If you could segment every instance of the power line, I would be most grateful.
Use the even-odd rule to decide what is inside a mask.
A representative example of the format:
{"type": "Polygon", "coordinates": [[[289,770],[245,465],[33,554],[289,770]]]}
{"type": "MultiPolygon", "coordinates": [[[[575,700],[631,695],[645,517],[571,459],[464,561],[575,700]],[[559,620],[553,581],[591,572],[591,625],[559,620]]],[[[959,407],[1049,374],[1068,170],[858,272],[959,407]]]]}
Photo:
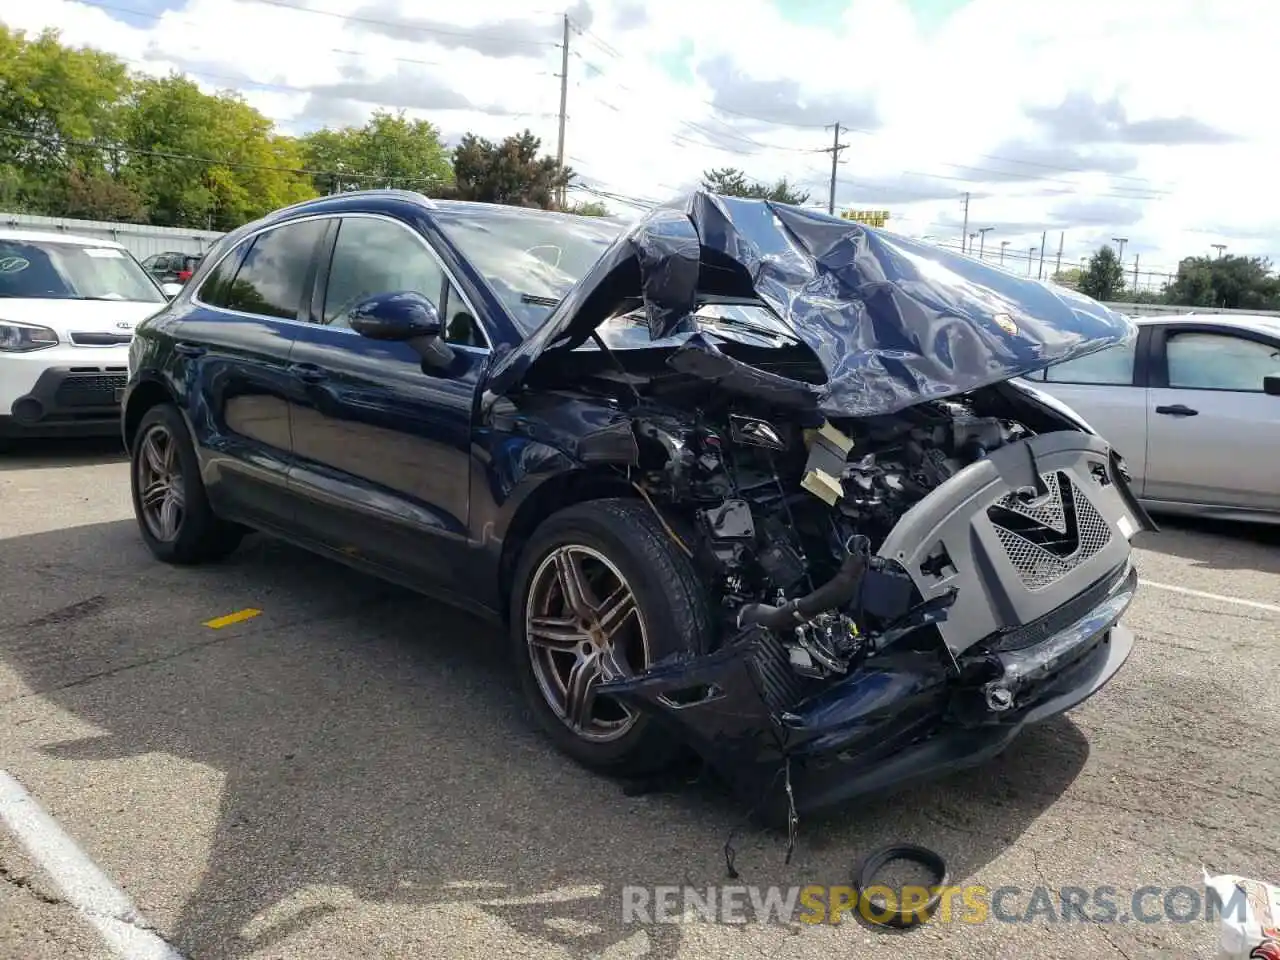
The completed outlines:
{"type": "MultiPolygon", "coordinates": [[[[288,173],[303,176],[386,181],[386,174],[308,169],[207,157],[135,147],[120,143],[107,141],[88,141],[49,136],[11,128],[0,128],[0,136],[8,136],[39,143],[61,149],[71,148],[120,153],[128,155],[199,163],[209,165],[240,169],[288,173]]],[[[443,182],[445,178],[429,176],[425,177],[394,178],[405,183],[424,183],[443,182]]]]}
{"type": "MultiPolygon", "coordinates": [[[[683,127],[704,138],[706,142],[677,135],[671,139],[676,145],[718,150],[741,156],[751,155],[753,150],[782,150],[799,153],[832,152],[831,148],[806,148],[765,142],[741,132],[712,113],[707,119],[723,127],[725,131],[715,130],[694,121],[679,121],[683,127]]],[[[325,16],[349,22],[362,23],[438,36],[465,38],[477,36],[475,31],[432,26],[411,22],[315,9],[290,0],[244,0],[252,3],[325,16]]],[[[1006,181],[1047,182],[1076,186],[1074,181],[1033,174],[1015,174],[1009,171],[943,162],[944,166],[996,176],[1006,181]]],[[[714,111],[774,126],[798,129],[816,129],[823,125],[791,122],[735,110],[711,100],[702,101],[714,111]]],[[[625,61],[627,57],[596,34],[569,19],[572,30],[612,60],[625,61]]],[[[567,34],[564,44],[507,37],[511,42],[532,47],[561,48],[576,57],[592,72],[606,78],[607,71],[590,62],[577,51],[568,50],[567,34]]],[[[1080,174],[1099,172],[992,154],[981,156],[998,162],[1080,174]]],[[[316,89],[256,81],[199,71],[183,71],[196,76],[219,77],[235,83],[315,94],[316,89]]],[[[921,171],[904,170],[903,175],[959,183],[989,183],[980,178],[921,171]]],[[[156,21],[166,16],[97,0],[76,0],[86,6],[117,10],[156,21]]],[[[1127,200],[1154,200],[1158,196],[1097,191],[1086,195],[1127,200]]],[[[428,66],[444,65],[439,61],[394,57],[388,59],[428,66]]],[[[1112,174],[1113,179],[1152,184],[1147,178],[1112,174]]],[[[873,135],[876,131],[842,126],[841,131],[873,135]]],[[[594,95],[593,99],[611,110],[621,113],[620,108],[594,95]]],[[[931,193],[919,192],[919,202],[942,199],[931,193]]],[[[332,48],[332,52],[347,56],[362,56],[358,52],[332,48]]],[[[519,113],[513,117],[549,117],[555,114],[519,113]]],[[[882,185],[861,181],[848,181],[872,189],[882,185]]],[[[635,92],[631,87],[609,78],[620,89],[635,92]]],[[[567,111],[563,107],[558,116],[567,124],[567,111]]],[[[1138,191],[1137,187],[1118,186],[1117,189],[1138,191]]],[[[567,67],[563,66],[560,75],[567,75],[567,67]]],[[[342,97],[348,100],[361,100],[356,97],[342,97]]]]}
{"type": "MultiPolygon", "coordinates": [[[[740,132],[722,120],[711,115],[710,119],[726,128],[724,132],[712,131],[692,121],[680,121],[682,125],[707,137],[706,143],[685,139],[678,142],[688,146],[701,146],[741,156],[751,155],[753,151],[724,142],[726,137],[758,150],[781,150],[804,153],[814,149],[765,142],[740,132]]],[[[243,0],[249,2],[344,20],[443,36],[472,37],[474,32],[310,8],[289,0],[243,0]]],[[[1011,182],[1047,182],[1075,186],[1074,181],[1028,173],[1024,174],[963,164],[942,162],[944,166],[990,175],[1011,182]]],[[[720,112],[771,125],[799,129],[818,129],[826,125],[789,122],[735,110],[709,100],[699,98],[701,102],[720,112]]],[[[991,154],[980,156],[1000,162],[1080,174],[1098,172],[991,154]]],[[[570,19],[571,28],[613,59],[622,60],[626,57],[593,33],[570,19]]],[[[154,20],[166,16],[99,0],[75,0],[83,5],[119,11],[154,20]]],[[[1090,192],[1090,196],[1129,200],[1153,200],[1169,192],[1152,188],[1145,193],[1090,192]]],[[[313,93],[314,89],[206,73],[202,75],[268,88],[313,93]]],[[[962,183],[990,183],[980,177],[968,177],[921,171],[903,170],[901,174],[962,183]]],[[[428,66],[442,66],[442,61],[389,57],[395,61],[428,66]]],[[[595,73],[604,77],[608,73],[575,51],[569,51],[595,73]]],[[[553,42],[518,40],[511,38],[511,42],[555,48],[562,46],[553,42]]],[[[1112,179],[1122,179],[1140,183],[1153,183],[1145,178],[1112,174],[1112,179]]],[[[594,95],[596,101],[615,112],[622,112],[620,108],[594,95]]],[[[871,135],[874,131],[844,126],[843,131],[871,135]]],[[[357,52],[331,48],[331,52],[346,56],[363,56],[357,52]]],[[[614,80],[615,87],[633,93],[633,88],[614,80]]],[[[520,113],[516,117],[549,116],[544,114],[520,113]]],[[[1117,190],[1138,190],[1130,187],[1117,186],[1117,190]]],[[[201,71],[185,70],[197,77],[201,71]]],[[[339,99],[357,100],[361,98],[347,97],[339,99]]]]}
{"type": "MultiPolygon", "coordinates": [[[[225,81],[236,85],[295,93],[330,96],[324,87],[304,87],[273,82],[259,81],[242,76],[179,68],[180,75],[215,81],[225,81]]],[[[552,118],[558,115],[551,112],[528,112],[524,113],[494,114],[514,119],[527,118],[552,118]]],[[[358,96],[342,96],[335,99],[352,102],[372,104],[380,107],[389,105],[380,101],[358,96]]],[[[158,65],[151,61],[137,60],[133,58],[120,58],[129,63],[133,63],[145,68],[158,65]]],[[[482,107],[474,105],[468,108],[454,108],[463,110],[470,109],[479,112],[487,112],[482,107]]]]}
{"type": "MultiPolygon", "coordinates": [[[[705,104],[723,113],[771,125],[799,129],[827,129],[830,125],[780,120],[735,110],[703,98],[697,98],[698,102],[705,104]]],[[[1082,168],[1057,165],[994,154],[977,154],[979,158],[1010,164],[1029,166],[1064,173],[1083,174],[1107,172],[1082,168]]],[[[943,162],[944,166],[1007,177],[1011,176],[1012,172],[955,163],[943,162]]],[[[1129,175],[1107,174],[1112,178],[1151,185],[1152,192],[1167,193],[1148,178],[1129,175]]],[[[1073,181],[1057,180],[1033,174],[1025,174],[1015,178],[1075,185],[1073,181]]],[[[872,136],[877,135],[879,131],[843,126],[843,132],[872,136]]],[[[602,77],[607,76],[607,71],[578,55],[592,72],[602,77]]],[[[634,89],[614,79],[613,84],[624,91],[635,93],[634,89]]],[[[625,59],[624,55],[611,48],[610,56],[619,60],[625,59]]],[[[970,182],[988,182],[974,180],[970,178],[949,178],[970,182]]],[[[575,30],[580,34],[587,33],[575,24],[575,30]]],[[[768,149],[802,149],[775,146],[768,149]]],[[[928,176],[947,178],[943,175],[920,174],[928,176]]],[[[1133,199],[1152,199],[1145,197],[1136,197],[1133,199]]],[[[1117,189],[1137,189],[1119,187],[1117,189]]]]}
{"type": "MultiPolygon", "coordinates": [[[[325,16],[343,21],[391,28],[395,30],[409,30],[430,35],[445,36],[463,39],[474,39],[478,34],[473,30],[463,30],[425,25],[408,21],[383,19],[356,14],[346,14],[309,7],[291,0],[240,0],[240,2],[251,3],[325,16]]],[[[535,47],[554,47],[558,45],[552,41],[539,41],[509,37],[502,37],[503,42],[515,45],[535,47]]]]}

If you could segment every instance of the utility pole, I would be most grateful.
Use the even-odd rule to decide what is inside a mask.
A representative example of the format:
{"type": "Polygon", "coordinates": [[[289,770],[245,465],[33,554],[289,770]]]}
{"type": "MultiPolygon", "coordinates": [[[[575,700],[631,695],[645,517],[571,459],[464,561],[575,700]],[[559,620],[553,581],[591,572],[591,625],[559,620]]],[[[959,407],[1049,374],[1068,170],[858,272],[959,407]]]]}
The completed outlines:
{"type": "Polygon", "coordinates": [[[1112,240],[1118,244],[1117,260],[1122,261],[1123,259],[1123,253],[1124,245],[1128,242],[1128,238],[1122,237],[1113,237],[1112,240]]]}
{"type": "Polygon", "coordinates": [[[1219,260],[1223,256],[1223,252],[1227,246],[1225,244],[1215,243],[1210,246],[1217,250],[1217,257],[1219,260]]]}
{"type": "Polygon", "coordinates": [[[963,221],[961,241],[962,241],[962,253],[965,252],[965,241],[966,239],[969,215],[970,193],[966,192],[964,195],[963,208],[963,221]]]}
{"type": "MultiPolygon", "coordinates": [[[[560,98],[557,155],[557,163],[560,170],[564,169],[565,149],[566,117],[568,82],[570,31],[571,24],[569,16],[567,12],[563,15],[563,31],[561,72],[559,76],[560,82],[560,98]]],[[[562,209],[565,205],[565,189],[562,185],[559,192],[559,204],[562,209]]]]}
{"type": "Polygon", "coordinates": [[[979,241],[979,256],[980,260],[984,259],[985,234],[993,230],[992,226],[978,229],[979,241]]]}
{"type": "Polygon", "coordinates": [[[1037,276],[1038,279],[1043,279],[1043,266],[1045,246],[1047,231],[1042,231],[1042,239],[1040,247],[1040,251],[1039,264],[1037,276]]]}
{"type": "Polygon", "coordinates": [[[999,263],[1003,266],[1005,255],[1005,249],[1010,245],[1010,241],[1004,240],[1006,241],[1001,241],[1000,248],[999,263]]]}
{"type": "Polygon", "coordinates": [[[825,148],[822,152],[829,152],[832,156],[832,162],[829,189],[828,214],[834,216],[837,176],[837,166],[840,153],[849,146],[840,142],[841,123],[837,121],[834,125],[834,132],[833,145],[829,148],[825,148]]]}
{"type": "Polygon", "coordinates": [[[1135,262],[1133,270],[1133,290],[1136,296],[1138,291],[1139,273],[1139,262],[1140,254],[1135,254],[1135,262]]]}
{"type": "Polygon", "coordinates": [[[1031,276],[1031,267],[1033,262],[1036,249],[1037,248],[1034,246],[1029,247],[1028,256],[1027,275],[1031,276]]]}
{"type": "Polygon", "coordinates": [[[1055,276],[1061,273],[1061,264],[1062,260],[1065,236],[1065,232],[1063,230],[1060,234],[1060,240],[1055,269],[1055,276]]]}

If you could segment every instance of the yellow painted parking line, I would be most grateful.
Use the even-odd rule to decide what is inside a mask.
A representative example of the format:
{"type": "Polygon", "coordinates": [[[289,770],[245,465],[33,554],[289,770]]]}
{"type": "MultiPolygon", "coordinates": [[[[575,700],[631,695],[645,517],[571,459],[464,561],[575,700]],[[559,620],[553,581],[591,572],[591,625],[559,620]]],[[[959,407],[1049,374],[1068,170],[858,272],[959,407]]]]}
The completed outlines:
{"type": "Polygon", "coordinates": [[[261,609],[247,608],[224,616],[215,618],[205,622],[204,626],[214,629],[219,629],[254,618],[262,613],[261,609]]]}

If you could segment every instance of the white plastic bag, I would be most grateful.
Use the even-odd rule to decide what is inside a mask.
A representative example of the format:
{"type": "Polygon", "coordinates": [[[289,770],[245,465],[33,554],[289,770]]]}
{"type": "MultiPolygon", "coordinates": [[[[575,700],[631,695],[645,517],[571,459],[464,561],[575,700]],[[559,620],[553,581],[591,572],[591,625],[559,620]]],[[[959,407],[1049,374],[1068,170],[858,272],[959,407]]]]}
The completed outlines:
{"type": "Polygon", "coordinates": [[[1205,871],[1205,887],[1216,894],[1221,904],[1219,960],[1280,960],[1280,886],[1231,875],[1211,876],[1205,871]]]}

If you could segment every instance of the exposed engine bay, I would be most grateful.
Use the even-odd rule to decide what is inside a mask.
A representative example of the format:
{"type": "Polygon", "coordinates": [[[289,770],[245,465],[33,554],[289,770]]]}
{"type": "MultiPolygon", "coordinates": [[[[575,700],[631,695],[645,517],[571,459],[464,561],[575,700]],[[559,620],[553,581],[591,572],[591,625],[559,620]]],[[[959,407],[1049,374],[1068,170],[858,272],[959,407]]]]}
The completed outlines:
{"type": "Polygon", "coordinates": [[[594,690],[672,729],[742,788],[754,782],[766,794],[783,778],[785,797],[811,809],[992,757],[1025,725],[1057,715],[1092,696],[1122,667],[1134,638],[1118,621],[1137,590],[1129,540],[1152,524],[1130,492],[1118,452],[1067,407],[1018,378],[1134,337],[1132,322],[1093,301],[915,243],[781,205],[699,195],[655,211],[619,239],[530,336],[491,368],[484,402],[498,436],[513,430],[539,442],[546,470],[573,470],[591,497],[641,496],[674,546],[688,558],[704,589],[691,590],[685,563],[680,573],[678,636],[639,672],[609,666],[594,690]],[[719,624],[708,624],[702,598],[717,608],[719,624]]]}
{"type": "Polygon", "coordinates": [[[1022,423],[977,413],[971,403],[949,400],[925,403],[891,416],[803,425],[788,418],[749,415],[742,404],[701,410],[693,417],[640,407],[632,411],[639,448],[639,469],[631,479],[658,512],[682,520],[683,537],[673,524],[669,531],[704,571],[724,620],[721,636],[729,637],[753,627],[765,628],[783,642],[791,668],[800,677],[819,679],[841,675],[877,649],[928,623],[946,604],[919,610],[911,580],[874,553],[903,514],[961,469],[1000,447],[1032,434],[1022,423]]]}

